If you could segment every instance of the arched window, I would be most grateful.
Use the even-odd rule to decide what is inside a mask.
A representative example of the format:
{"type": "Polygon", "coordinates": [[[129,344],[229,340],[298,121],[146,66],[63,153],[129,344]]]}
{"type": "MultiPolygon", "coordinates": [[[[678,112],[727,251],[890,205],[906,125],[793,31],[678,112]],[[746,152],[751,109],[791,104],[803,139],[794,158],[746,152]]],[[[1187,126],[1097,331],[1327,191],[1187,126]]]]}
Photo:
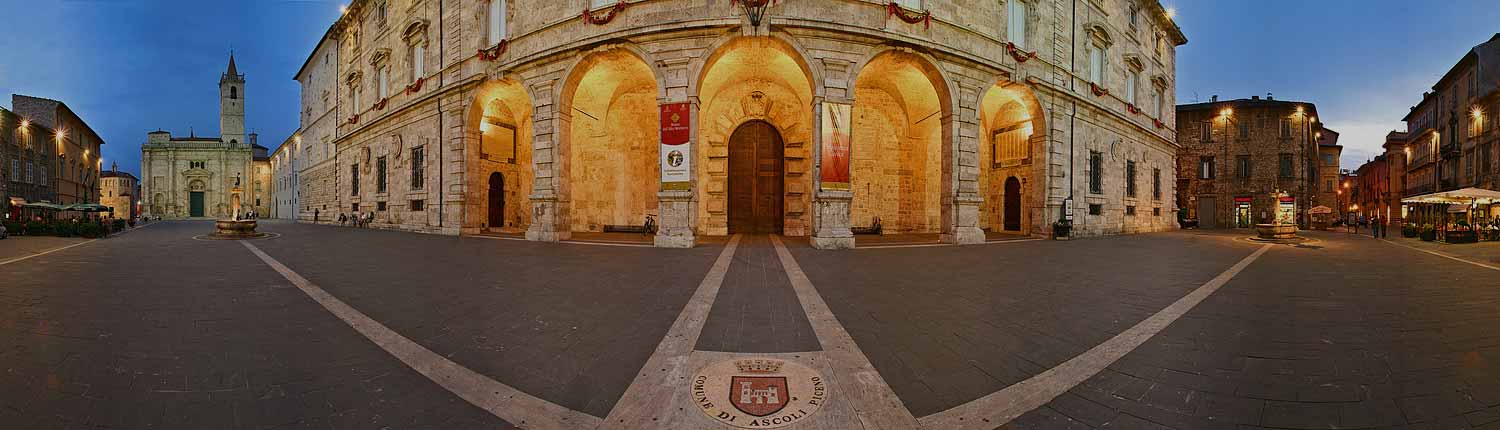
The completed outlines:
{"type": "Polygon", "coordinates": [[[237,99],[237,88],[231,85],[230,90],[230,99],[237,99]]]}
{"type": "Polygon", "coordinates": [[[491,46],[499,43],[505,36],[507,24],[506,19],[507,0],[491,0],[488,6],[488,41],[491,46]]]}

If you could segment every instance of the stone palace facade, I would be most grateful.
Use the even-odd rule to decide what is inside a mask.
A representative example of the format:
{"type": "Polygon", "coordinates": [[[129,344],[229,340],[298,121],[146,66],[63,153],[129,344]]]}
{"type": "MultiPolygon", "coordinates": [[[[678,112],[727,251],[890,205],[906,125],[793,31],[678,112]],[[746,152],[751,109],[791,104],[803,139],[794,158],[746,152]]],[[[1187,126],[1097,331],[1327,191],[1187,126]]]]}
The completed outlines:
{"type": "Polygon", "coordinates": [[[657,246],[692,246],[698,237],[754,231],[806,237],[821,248],[853,247],[852,229],[880,225],[883,233],[935,233],[949,243],[976,243],[990,233],[1047,234],[1061,217],[1071,217],[1075,236],[1159,231],[1175,228],[1175,49],[1187,39],[1158,1],[1106,0],[883,1],[574,0],[355,0],[328,32],[297,76],[303,85],[304,129],[292,140],[329,156],[301,162],[299,219],[316,210],[327,223],[339,213],[374,214],[376,227],[451,234],[522,232],[532,240],[562,240],[574,233],[641,225],[649,214],[658,220],[657,246]],[[309,134],[310,126],[329,114],[334,129],[309,134]]]}

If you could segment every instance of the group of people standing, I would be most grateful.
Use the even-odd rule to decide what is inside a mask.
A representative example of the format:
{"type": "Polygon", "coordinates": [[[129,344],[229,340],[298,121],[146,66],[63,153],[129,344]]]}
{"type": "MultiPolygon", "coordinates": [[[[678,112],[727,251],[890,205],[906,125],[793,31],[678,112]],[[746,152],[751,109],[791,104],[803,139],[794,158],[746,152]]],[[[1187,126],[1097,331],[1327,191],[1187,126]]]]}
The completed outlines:
{"type": "Polygon", "coordinates": [[[340,213],[338,217],[339,225],[343,226],[347,224],[354,227],[365,227],[374,220],[374,212],[369,212],[364,214],[356,213],[350,214],[340,213]]]}

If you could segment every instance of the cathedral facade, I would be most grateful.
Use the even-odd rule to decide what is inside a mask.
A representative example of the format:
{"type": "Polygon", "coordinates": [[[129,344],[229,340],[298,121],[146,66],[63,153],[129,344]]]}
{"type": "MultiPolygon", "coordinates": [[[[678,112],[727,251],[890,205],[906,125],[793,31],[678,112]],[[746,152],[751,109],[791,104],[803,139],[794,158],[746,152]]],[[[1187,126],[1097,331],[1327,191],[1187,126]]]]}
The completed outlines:
{"type": "Polygon", "coordinates": [[[142,145],[142,210],[144,215],[168,218],[191,218],[202,217],[225,218],[231,216],[232,190],[237,187],[241,189],[242,212],[255,210],[265,214],[271,202],[269,182],[269,160],[266,148],[257,144],[255,133],[246,134],[244,102],[246,97],[244,74],[238,73],[232,54],[228,66],[219,83],[220,107],[220,137],[201,136],[175,137],[169,132],[160,130],[149,133],[147,142],[142,145]]]}

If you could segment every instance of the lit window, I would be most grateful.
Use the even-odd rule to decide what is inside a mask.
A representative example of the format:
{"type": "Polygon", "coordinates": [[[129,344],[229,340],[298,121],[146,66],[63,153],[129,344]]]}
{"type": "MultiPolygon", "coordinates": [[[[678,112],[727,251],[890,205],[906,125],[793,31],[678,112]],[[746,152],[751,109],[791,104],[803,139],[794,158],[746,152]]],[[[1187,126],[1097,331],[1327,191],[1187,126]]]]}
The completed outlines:
{"type": "MultiPolygon", "coordinates": [[[[1007,39],[1016,46],[1022,48],[1026,47],[1026,28],[1027,14],[1026,5],[1020,0],[1007,0],[1007,39]]],[[[920,1],[911,1],[915,3],[920,6],[920,1]]]]}
{"type": "MultiPolygon", "coordinates": [[[[498,44],[505,36],[507,28],[507,0],[493,0],[489,3],[488,18],[488,40],[490,45],[498,44]]],[[[598,1],[593,2],[598,4],[598,1]]]]}

